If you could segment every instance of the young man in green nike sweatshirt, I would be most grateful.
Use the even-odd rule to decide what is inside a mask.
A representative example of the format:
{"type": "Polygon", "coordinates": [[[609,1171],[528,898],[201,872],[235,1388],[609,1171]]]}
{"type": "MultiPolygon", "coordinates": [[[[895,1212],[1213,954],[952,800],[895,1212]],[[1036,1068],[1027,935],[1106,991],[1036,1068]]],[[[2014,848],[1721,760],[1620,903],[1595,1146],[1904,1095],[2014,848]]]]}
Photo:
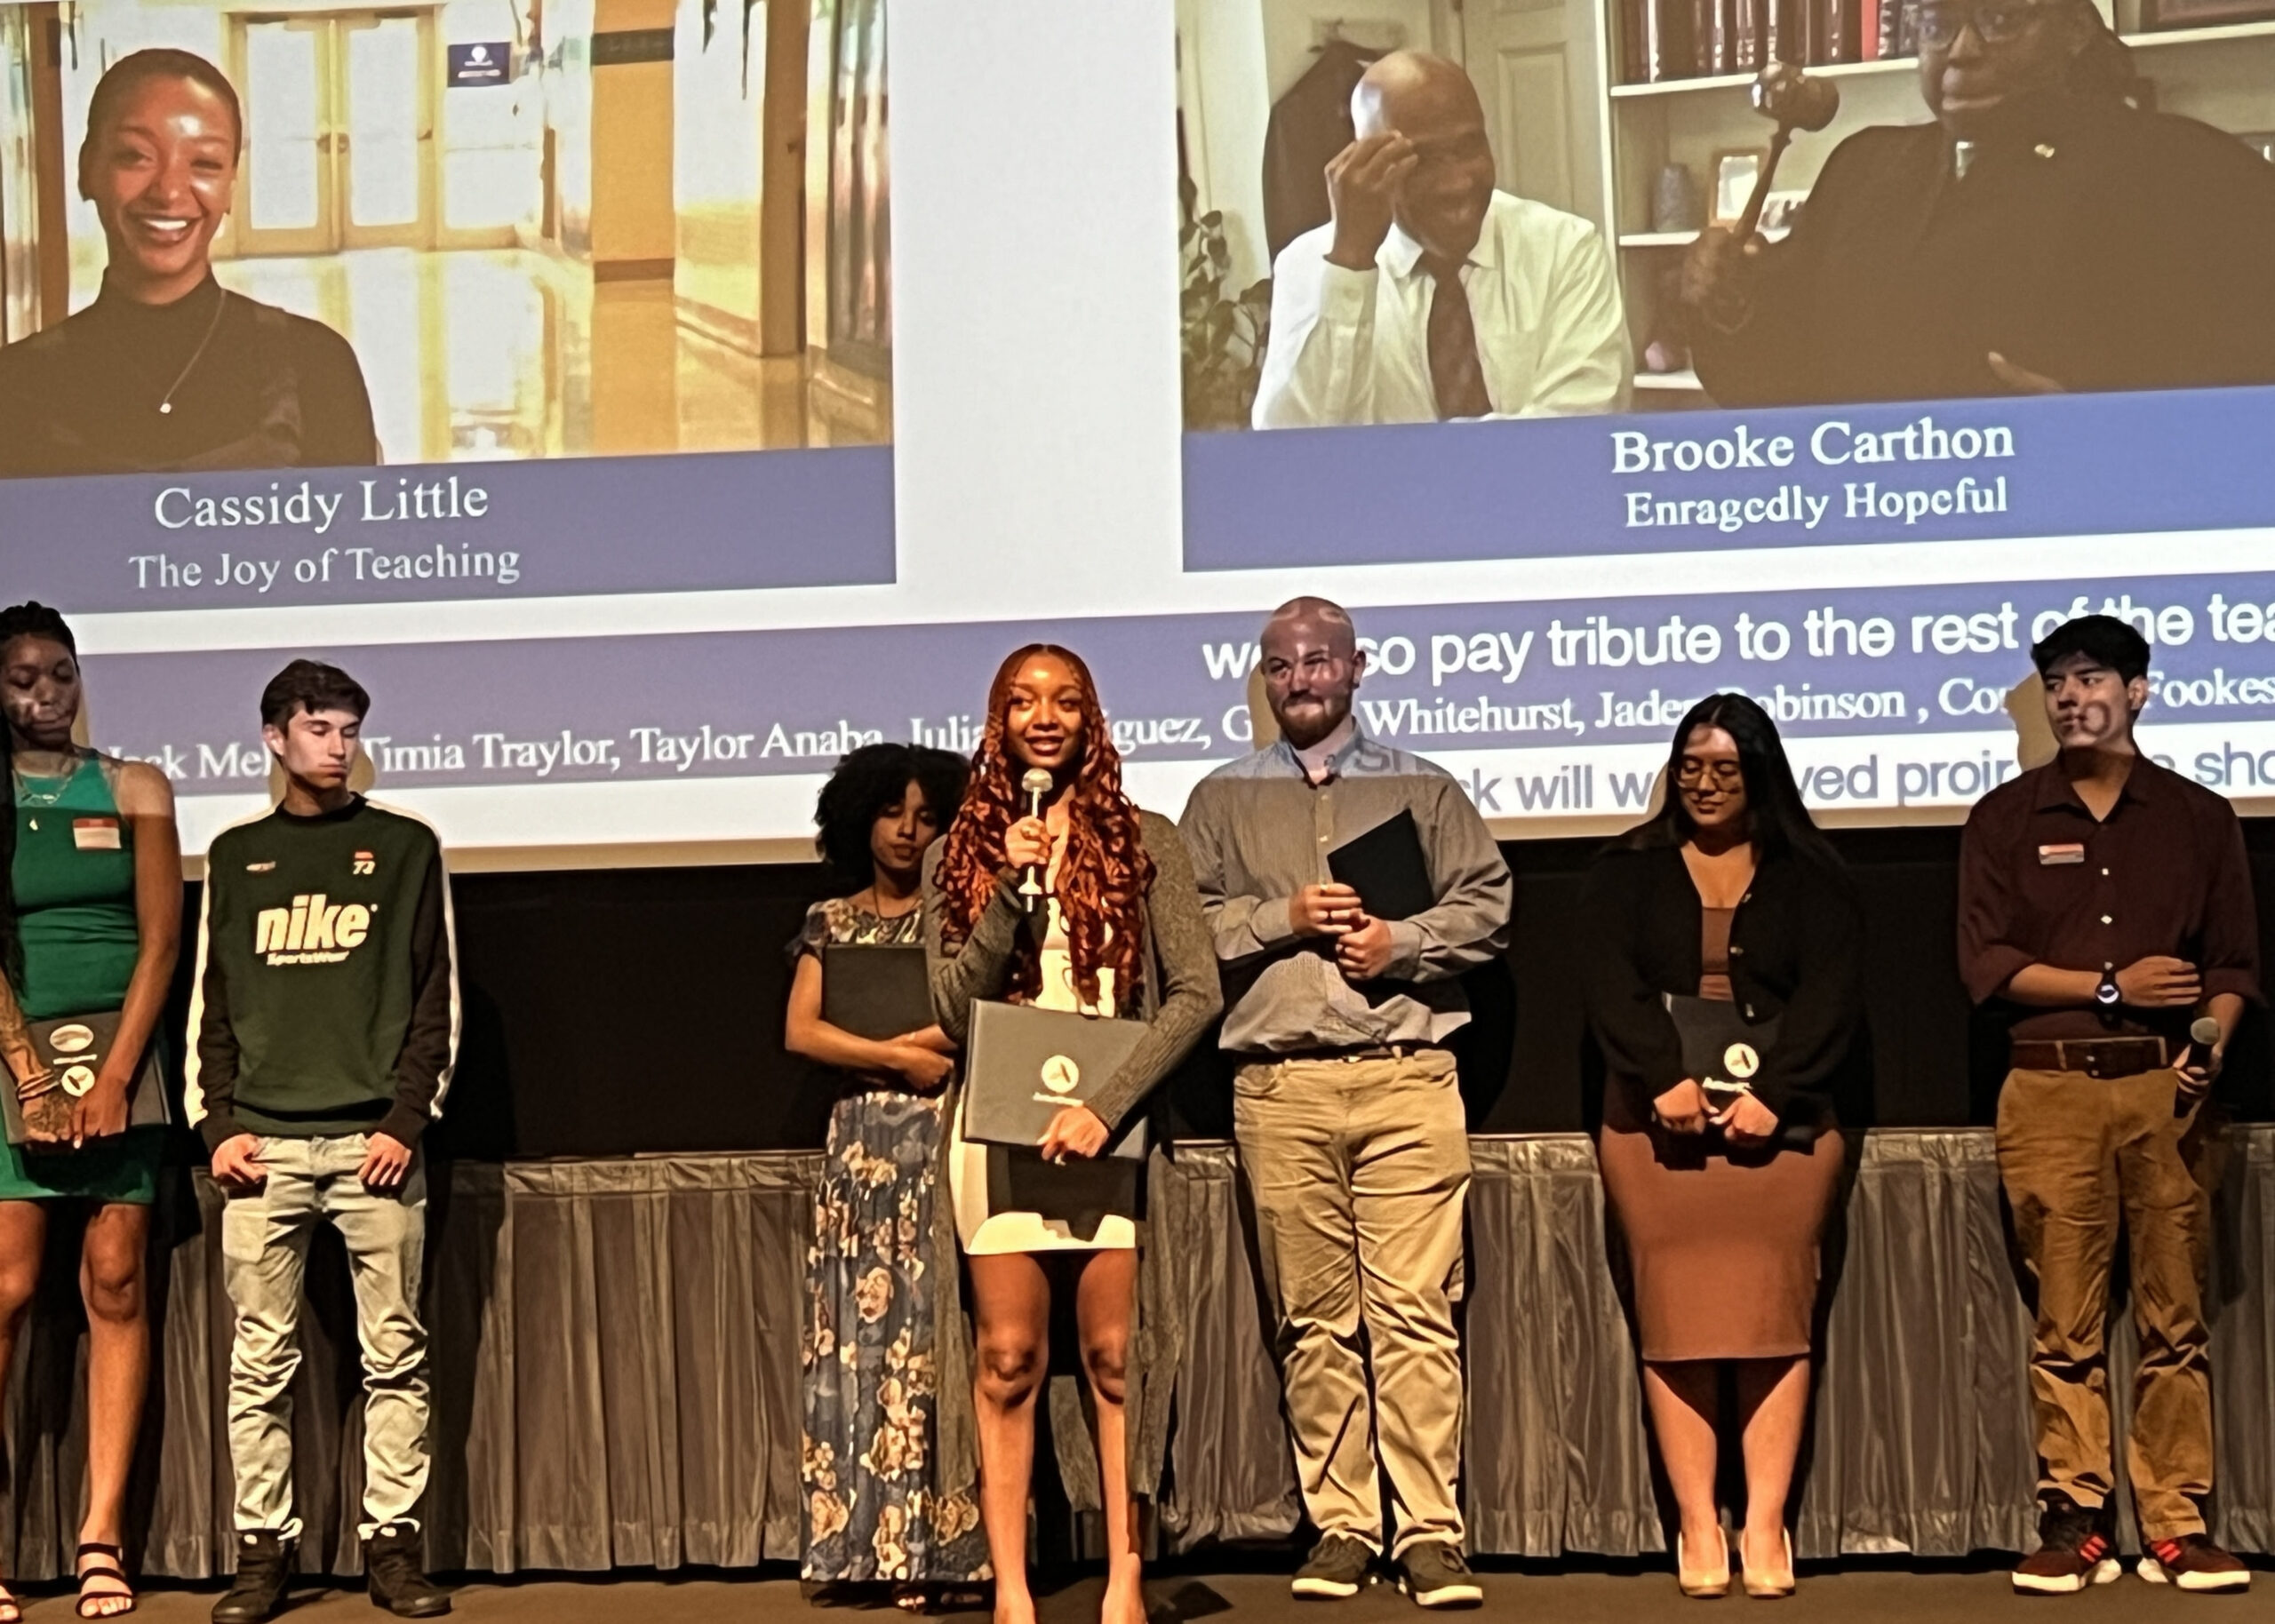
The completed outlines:
{"type": "Polygon", "coordinates": [[[372,804],[349,788],[369,696],[339,669],[299,659],[270,682],[260,701],[264,739],[285,775],[282,804],[215,837],[208,854],[185,1099],[228,1198],[221,1222],[226,1288],[237,1314],[230,1370],[228,1429],[235,1479],[236,1579],[212,1614],[217,1624],[259,1624],[283,1604],[300,1527],[291,1500],[291,1382],[299,1359],[297,1334],[308,1238],[320,1222],[339,1230],[351,1261],[366,1391],[363,1536],[372,1601],[405,1618],[447,1613],[451,1599],[425,1578],[419,1509],[428,1471],[427,1338],[419,1313],[427,1192],[419,1142],[449,1088],[459,1025],[449,894],[438,840],[425,822],[372,804]]]}

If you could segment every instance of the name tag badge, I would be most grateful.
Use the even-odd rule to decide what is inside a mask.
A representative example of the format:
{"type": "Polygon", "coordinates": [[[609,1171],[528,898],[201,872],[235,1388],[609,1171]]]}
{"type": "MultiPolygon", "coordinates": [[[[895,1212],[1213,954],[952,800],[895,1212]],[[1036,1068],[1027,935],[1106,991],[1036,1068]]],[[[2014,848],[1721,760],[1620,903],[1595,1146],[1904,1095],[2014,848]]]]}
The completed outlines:
{"type": "Polygon", "coordinates": [[[119,850],[123,848],[120,824],[115,817],[74,818],[73,832],[76,848],[80,850],[119,850]]]}
{"type": "Polygon", "coordinates": [[[2086,854],[2083,843],[2057,843],[2054,844],[2042,844],[2038,847],[2038,856],[2040,865],[2083,864],[2086,854]]]}

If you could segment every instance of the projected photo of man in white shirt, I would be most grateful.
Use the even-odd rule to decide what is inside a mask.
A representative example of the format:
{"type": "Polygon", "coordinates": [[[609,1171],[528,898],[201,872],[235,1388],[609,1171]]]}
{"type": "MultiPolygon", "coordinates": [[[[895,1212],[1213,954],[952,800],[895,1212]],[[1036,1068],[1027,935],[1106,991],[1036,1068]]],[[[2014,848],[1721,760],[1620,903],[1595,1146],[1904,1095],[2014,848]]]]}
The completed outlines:
{"type": "Polygon", "coordinates": [[[1632,377],[1632,354],[1610,252],[1592,223],[1498,189],[1481,103],[1458,64],[1426,52],[1400,50],[1369,66],[1351,100],[1356,137],[1327,167],[1332,220],[1289,243],[1275,263],[1269,344],[1252,414],[1257,428],[1587,414],[1624,409],[1632,377]]]}

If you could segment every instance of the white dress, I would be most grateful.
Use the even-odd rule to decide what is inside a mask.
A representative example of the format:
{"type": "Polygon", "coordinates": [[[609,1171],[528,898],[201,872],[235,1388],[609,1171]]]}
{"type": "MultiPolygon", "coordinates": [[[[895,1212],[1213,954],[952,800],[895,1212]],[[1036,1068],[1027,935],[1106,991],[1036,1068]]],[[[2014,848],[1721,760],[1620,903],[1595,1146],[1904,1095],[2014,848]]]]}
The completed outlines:
{"type": "MultiPolygon", "coordinates": [[[[990,1158],[1001,1158],[999,1169],[1017,1158],[1044,1167],[1037,1152],[970,1142],[963,1137],[961,1103],[951,1134],[950,1185],[959,1238],[967,1255],[1135,1248],[1138,1239],[1134,1214],[1106,1212],[1093,1232],[1081,1235],[1069,1221],[1029,1210],[990,1210],[990,1158]]],[[[1098,974],[1099,997],[1096,1004],[1083,1002],[1075,985],[1063,916],[1055,896],[1048,898],[1048,928],[1040,956],[1041,986],[1033,1001],[1035,1007],[1110,1017],[1115,1014],[1114,970],[1102,967],[1098,974]]],[[[1092,1163],[1069,1164],[1066,1177],[1134,1181],[1137,1163],[1102,1157],[1092,1163]]]]}

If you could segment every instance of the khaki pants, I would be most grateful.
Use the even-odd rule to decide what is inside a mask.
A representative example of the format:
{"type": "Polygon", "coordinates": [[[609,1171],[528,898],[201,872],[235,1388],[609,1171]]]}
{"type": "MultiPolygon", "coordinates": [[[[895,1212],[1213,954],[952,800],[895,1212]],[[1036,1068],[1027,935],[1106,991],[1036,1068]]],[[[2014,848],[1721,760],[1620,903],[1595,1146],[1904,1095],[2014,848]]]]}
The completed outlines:
{"type": "Polygon", "coordinates": [[[2080,1507],[2100,1508],[2113,1490],[2105,1335],[2111,1271],[2121,1218],[2129,1240],[2132,1302],[2141,1350],[2127,1465],[2143,1539],[2156,1540],[2206,1531],[2199,1503],[2210,1492],[2214,1465],[2208,1345],[2201,1294],[2210,1226],[2210,1134],[2197,1108],[2175,1115],[2178,1073],[2164,1069],[2099,1080],[2077,1071],[2010,1071],[1999,1103],[1996,1151],[2023,1252],[2039,1292],[2031,1373],[2044,1491],[2060,1491],[2080,1507]]]}
{"type": "Polygon", "coordinates": [[[1464,1387],[1450,1294],[1461,1260],[1465,1198],[1472,1170],[1453,1056],[1427,1049],[1407,1058],[1244,1064],[1235,1078],[1235,1129],[1242,1168],[1255,1203],[1263,1271],[1278,1309],[1286,1402],[1305,1509],[1316,1527],[1384,1549],[1385,1521],[1377,1474],[1388,1478],[1399,1553],[1424,1541],[1461,1542],[1464,1530],[1457,1499],[1464,1387]]]}
{"type": "Polygon", "coordinates": [[[230,1195],[220,1220],[225,1288],[235,1311],[228,1400],[228,1433],[235,1477],[235,1527],[241,1532],[268,1530],[297,1540],[301,1531],[292,1496],[291,1381],[301,1360],[298,1337],[307,1248],[315,1226],[327,1222],[341,1235],[351,1270],[366,1394],[363,1415],[364,1493],[359,1534],[367,1540],[380,1525],[415,1521],[428,1473],[427,1334],[419,1317],[425,1227],[424,1158],[416,1155],[400,1188],[371,1191],[355,1175],[369,1148],[366,1134],[315,1138],[262,1137],[257,1153],[268,1175],[259,1190],[230,1195]]]}

